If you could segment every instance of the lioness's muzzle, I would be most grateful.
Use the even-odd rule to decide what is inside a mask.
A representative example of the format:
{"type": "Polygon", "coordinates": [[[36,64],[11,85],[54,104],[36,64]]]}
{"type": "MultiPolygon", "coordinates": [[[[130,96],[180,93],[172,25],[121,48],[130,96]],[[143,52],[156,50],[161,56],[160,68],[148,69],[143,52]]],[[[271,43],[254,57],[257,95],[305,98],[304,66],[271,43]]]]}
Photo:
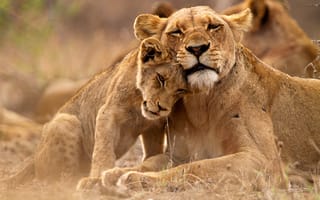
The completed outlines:
{"type": "Polygon", "coordinates": [[[198,63],[192,67],[188,69],[184,70],[186,75],[187,76],[192,74],[198,71],[206,70],[210,70],[214,71],[218,74],[219,74],[219,70],[214,68],[212,68],[202,64],[203,63],[198,63]]]}

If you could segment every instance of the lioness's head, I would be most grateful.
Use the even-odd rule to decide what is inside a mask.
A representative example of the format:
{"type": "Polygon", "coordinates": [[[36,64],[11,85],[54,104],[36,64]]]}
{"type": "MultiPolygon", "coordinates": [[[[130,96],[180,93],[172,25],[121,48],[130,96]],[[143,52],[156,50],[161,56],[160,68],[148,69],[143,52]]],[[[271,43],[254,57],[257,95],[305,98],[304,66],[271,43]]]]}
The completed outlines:
{"type": "Polygon", "coordinates": [[[139,40],[152,36],[160,38],[162,44],[168,47],[172,52],[176,53],[177,60],[183,67],[187,76],[188,82],[192,88],[197,88],[206,90],[212,88],[216,82],[226,76],[235,63],[235,49],[236,43],[240,41],[242,33],[250,28],[251,22],[251,13],[249,9],[243,11],[239,13],[227,16],[218,14],[210,8],[205,6],[199,6],[197,7],[185,8],[177,11],[168,18],[160,18],[154,15],[146,14],[141,15],[136,18],[134,27],[136,36],[139,40]]]}
{"type": "Polygon", "coordinates": [[[142,92],[143,100],[141,107],[143,116],[149,119],[156,119],[161,117],[165,117],[169,115],[174,104],[180,98],[187,92],[187,85],[182,66],[176,63],[166,48],[165,49],[158,40],[154,38],[148,38],[143,40],[140,46],[138,60],[137,87],[142,92]]]}

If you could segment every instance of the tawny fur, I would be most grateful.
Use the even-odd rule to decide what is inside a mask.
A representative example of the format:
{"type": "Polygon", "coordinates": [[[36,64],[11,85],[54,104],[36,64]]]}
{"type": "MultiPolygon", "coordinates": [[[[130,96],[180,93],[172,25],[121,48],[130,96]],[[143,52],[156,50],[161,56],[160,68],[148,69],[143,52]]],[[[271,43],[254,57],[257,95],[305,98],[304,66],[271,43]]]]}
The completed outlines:
{"type": "MultiPolygon", "coordinates": [[[[298,23],[291,17],[283,1],[275,0],[243,0],[243,2],[224,10],[223,13],[229,15],[238,12],[247,8],[250,8],[253,14],[252,26],[249,31],[243,35],[242,43],[251,50],[256,55],[271,66],[284,72],[290,75],[309,78],[315,78],[319,79],[320,64],[318,60],[320,56],[317,52],[317,47],[312,43],[310,38],[307,35],[300,27],[298,23]]],[[[172,8],[168,9],[168,13],[172,12],[172,8]]]]}
{"type": "MultiPolygon", "coordinates": [[[[293,76],[316,78],[313,74],[305,73],[305,67],[319,56],[316,45],[313,44],[311,40],[303,30],[299,26],[295,20],[291,17],[283,2],[278,0],[244,0],[244,2],[229,8],[223,12],[226,14],[230,14],[238,12],[246,8],[250,8],[253,13],[253,25],[250,31],[244,34],[242,43],[261,59],[273,67],[293,76]]],[[[314,67],[316,71],[320,71],[320,65],[318,62],[314,67]]]]}
{"type": "MultiPolygon", "coordinates": [[[[268,66],[247,49],[240,44],[237,36],[248,27],[252,14],[247,10],[232,16],[219,15],[209,8],[200,6],[180,10],[165,20],[152,15],[141,15],[137,17],[135,31],[138,38],[154,36],[161,38],[161,42],[177,54],[177,58],[185,69],[191,68],[194,63],[189,60],[196,56],[184,50],[191,45],[195,48],[211,43],[209,48],[199,56],[197,60],[203,60],[210,69],[219,69],[219,81],[215,83],[213,87],[209,84],[204,88],[200,87],[194,87],[197,93],[185,96],[182,101],[178,102],[170,117],[170,140],[174,142],[170,149],[170,154],[151,157],[148,166],[166,166],[164,156],[170,157],[176,167],[158,172],[141,173],[137,172],[129,172],[120,177],[118,184],[131,188],[152,187],[160,183],[169,183],[176,180],[192,181],[205,180],[222,185],[221,178],[228,179],[233,183],[248,182],[261,189],[269,182],[272,186],[284,186],[286,181],[283,175],[282,162],[288,164],[299,162],[298,169],[306,171],[315,168],[319,160],[319,154],[314,146],[320,146],[319,128],[320,112],[319,100],[320,96],[320,80],[294,78],[268,66]],[[282,143],[281,161],[275,141],[276,139],[282,143]]],[[[103,175],[102,179],[110,177],[106,171],[103,175]]]]}
{"type": "MultiPolygon", "coordinates": [[[[63,106],[78,90],[84,83],[84,81],[87,81],[87,78],[75,81],[63,81],[59,80],[51,83],[45,88],[42,94],[39,93],[37,96],[29,92],[28,94],[35,99],[35,97],[40,98],[39,101],[33,102],[36,103],[35,108],[35,118],[37,122],[44,123],[52,119],[61,106],[63,106]]],[[[163,17],[168,17],[175,10],[170,3],[164,2],[156,2],[153,6],[151,13],[163,17]]],[[[132,40],[118,55],[111,63],[114,65],[120,63],[127,54],[139,46],[139,42],[136,40],[132,40]]],[[[13,103],[12,100],[7,101],[13,103]]],[[[0,75],[1,77],[1,70],[0,75]]]]}
{"type": "MultiPolygon", "coordinates": [[[[48,181],[59,180],[62,176],[77,180],[84,175],[89,175],[78,183],[78,189],[84,189],[92,187],[99,179],[101,172],[114,167],[116,159],[120,158],[134,143],[139,135],[142,135],[144,148],[145,158],[158,154],[163,152],[164,128],[164,117],[168,115],[174,103],[180,98],[181,94],[176,94],[181,88],[186,89],[186,82],[182,74],[182,68],[178,65],[172,65],[169,54],[160,51],[144,63],[138,60],[145,58],[139,56],[144,54],[136,50],[127,55],[121,63],[98,74],[82,87],[58,112],[52,120],[43,127],[41,142],[34,156],[24,163],[25,167],[15,175],[4,181],[10,185],[16,185],[30,179],[35,178],[48,181]],[[141,115],[141,104],[144,100],[146,104],[145,110],[151,110],[148,105],[161,105],[166,112],[159,110],[152,110],[154,120],[147,119],[141,115]],[[136,79],[139,61],[140,68],[148,68],[148,74],[144,74],[145,84],[153,87],[136,87],[136,79]],[[158,74],[164,77],[172,77],[166,79],[166,87],[159,87],[158,74]]],[[[153,40],[149,44],[148,51],[161,43],[153,40]]],[[[144,46],[139,49],[145,51],[144,46]]]]}

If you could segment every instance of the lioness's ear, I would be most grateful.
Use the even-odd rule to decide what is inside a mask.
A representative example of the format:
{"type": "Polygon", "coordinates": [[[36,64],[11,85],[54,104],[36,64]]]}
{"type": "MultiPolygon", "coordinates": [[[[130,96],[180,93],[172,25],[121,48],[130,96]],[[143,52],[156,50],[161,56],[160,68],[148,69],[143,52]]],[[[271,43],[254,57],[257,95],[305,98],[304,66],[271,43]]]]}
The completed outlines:
{"type": "Polygon", "coordinates": [[[164,60],[168,55],[167,51],[164,48],[160,42],[160,41],[154,38],[147,38],[141,42],[140,49],[140,55],[139,57],[142,63],[151,62],[151,61],[155,64],[164,60]]]}
{"type": "Polygon", "coordinates": [[[134,25],[134,29],[135,35],[137,39],[142,40],[149,37],[157,35],[160,35],[162,30],[166,23],[167,22],[167,18],[161,18],[155,15],[149,14],[140,14],[135,20],[134,25]]]}
{"type": "Polygon", "coordinates": [[[224,15],[222,16],[226,21],[229,25],[232,30],[236,41],[239,42],[241,39],[243,33],[249,30],[250,30],[252,22],[252,14],[249,8],[246,9],[238,13],[230,15],[224,15]]]}

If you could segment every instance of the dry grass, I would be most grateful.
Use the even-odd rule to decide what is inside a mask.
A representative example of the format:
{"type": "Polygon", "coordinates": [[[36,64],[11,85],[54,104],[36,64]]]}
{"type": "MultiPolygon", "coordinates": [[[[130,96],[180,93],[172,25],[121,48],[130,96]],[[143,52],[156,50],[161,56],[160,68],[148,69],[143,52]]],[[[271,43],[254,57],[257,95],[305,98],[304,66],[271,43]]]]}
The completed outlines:
{"type": "MultiPolygon", "coordinates": [[[[216,181],[199,179],[199,177],[194,177],[195,181],[191,184],[181,177],[177,179],[173,179],[169,182],[160,181],[154,187],[146,189],[143,191],[124,191],[127,197],[125,198],[113,193],[104,193],[102,194],[95,190],[89,193],[84,194],[80,194],[75,191],[75,185],[68,182],[67,177],[58,183],[50,185],[45,183],[36,181],[20,186],[13,190],[8,190],[4,188],[0,188],[0,200],[73,200],[84,199],[88,200],[103,199],[112,199],[116,200],[125,199],[158,199],[160,200],[169,199],[175,200],[208,199],[279,199],[283,200],[290,199],[320,199],[319,189],[320,181],[320,177],[314,177],[314,187],[302,189],[300,188],[285,190],[275,189],[272,185],[268,185],[259,192],[251,190],[252,185],[244,182],[242,177],[238,177],[238,183],[226,185],[227,179],[224,177],[216,181]]],[[[0,141],[0,152],[1,160],[6,162],[0,162],[0,177],[5,177],[15,171],[17,163],[21,163],[24,158],[32,154],[38,140],[27,138],[22,138],[9,141],[0,141]]],[[[136,165],[141,159],[142,152],[139,141],[124,157],[117,162],[117,166],[129,166],[136,165]]]]}
{"type": "Polygon", "coordinates": [[[124,199],[157,199],[161,200],[168,199],[174,200],[213,199],[265,199],[269,200],[278,199],[284,200],[288,199],[318,199],[320,198],[319,194],[312,192],[296,190],[289,191],[270,189],[259,192],[252,192],[243,187],[231,187],[221,188],[218,184],[208,183],[200,184],[202,183],[197,183],[187,189],[173,190],[172,186],[165,185],[153,188],[147,191],[126,191],[124,196],[107,193],[101,194],[96,191],[91,191],[90,193],[82,194],[75,192],[74,186],[63,183],[59,183],[52,185],[48,185],[44,183],[34,182],[22,186],[14,190],[6,190],[0,189],[0,199],[3,200],[59,200],[73,200],[84,199],[88,200],[101,199],[113,199],[117,200],[124,199]]]}

